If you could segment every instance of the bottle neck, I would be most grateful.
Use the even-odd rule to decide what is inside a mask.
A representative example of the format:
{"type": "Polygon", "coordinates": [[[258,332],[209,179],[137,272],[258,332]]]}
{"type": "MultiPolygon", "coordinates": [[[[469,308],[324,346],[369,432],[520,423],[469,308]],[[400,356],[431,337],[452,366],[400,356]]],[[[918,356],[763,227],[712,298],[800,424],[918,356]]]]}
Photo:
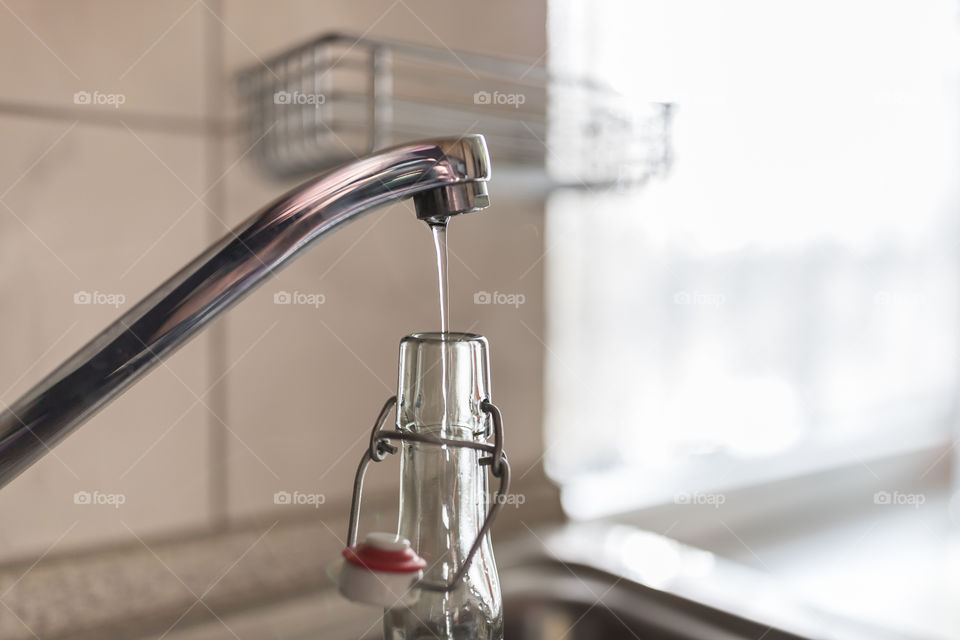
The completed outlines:
{"type": "MultiPolygon", "coordinates": [[[[401,465],[399,535],[408,539],[426,563],[423,580],[435,583],[449,583],[463,566],[484,524],[488,502],[487,470],[478,463],[483,454],[473,449],[412,442],[402,443],[401,465]]],[[[489,396],[489,371],[486,339],[471,334],[414,334],[401,341],[397,421],[398,430],[456,440],[485,441],[491,422],[481,405],[489,396]]],[[[422,591],[417,601],[409,606],[389,608],[384,617],[385,637],[391,640],[440,637],[502,640],[502,611],[498,578],[489,535],[485,535],[461,582],[449,592],[422,591]]]]}
{"type": "MultiPolygon", "coordinates": [[[[399,534],[411,541],[418,552],[428,562],[425,574],[426,579],[446,581],[460,568],[479,532],[485,517],[488,495],[486,472],[479,464],[480,452],[464,448],[448,448],[416,443],[404,443],[401,461],[401,480],[399,534]]],[[[457,439],[472,438],[473,427],[445,428],[445,436],[457,439]]],[[[411,429],[417,432],[438,435],[442,432],[439,426],[411,429]]]]}

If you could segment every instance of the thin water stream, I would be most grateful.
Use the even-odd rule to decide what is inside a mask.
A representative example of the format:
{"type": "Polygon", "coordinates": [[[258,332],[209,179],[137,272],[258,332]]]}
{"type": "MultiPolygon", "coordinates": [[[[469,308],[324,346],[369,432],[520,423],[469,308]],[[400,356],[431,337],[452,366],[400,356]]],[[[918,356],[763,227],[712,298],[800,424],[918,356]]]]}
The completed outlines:
{"type": "Polygon", "coordinates": [[[440,309],[441,332],[446,334],[449,330],[449,293],[448,270],[447,225],[447,218],[440,223],[430,223],[436,255],[440,309]]]}
{"type": "MultiPolygon", "coordinates": [[[[441,222],[429,224],[432,233],[436,255],[440,309],[440,320],[441,332],[444,338],[449,331],[449,292],[448,269],[447,220],[445,217],[441,222]]],[[[446,342],[441,343],[442,390],[443,414],[444,418],[441,427],[441,434],[446,436],[450,426],[448,422],[449,408],[448,398],[450,391],[449,386],[448,356],[446,342]]]]}

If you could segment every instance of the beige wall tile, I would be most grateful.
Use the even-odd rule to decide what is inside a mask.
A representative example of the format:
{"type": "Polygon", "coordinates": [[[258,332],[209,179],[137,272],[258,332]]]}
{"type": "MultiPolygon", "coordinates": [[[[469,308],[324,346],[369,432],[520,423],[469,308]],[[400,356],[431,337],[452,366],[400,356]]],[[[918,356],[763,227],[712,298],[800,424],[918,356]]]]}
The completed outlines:
{"type": "Polygon", "coordinates": [[[298,43],[331,31],[393,39],[472,52],[534,60],[539,60],[546,50],[546,1],[518,2],[514,0],[492,0],[481,3],[448,2],[441,0],[420,0],[356,2],[348,0],[331,0],[321,3],[310,0],[288,0],[274,3],[268,12],[258,0],[225,0],[222,17],[232,33],[225,38],[227,70],[235,70],[257,62],[256,56],[267,57],[298,43]]]}
{"type": "MultiPolygon", "coordinates": [[[[136,111],[170,115],[200,116],[204,107],[203,93],[204,83],[204,24],[210,17],[203,5],[186,0],[160,2],[116,0],[96,0],[81,2],[59,2],[24,0],[9,0],[0,7],[0,39],[4,44],[7,62],[0,67],[0,100],[74,108],[74,92],[82,91],[124,95],[125,101],[116,113],[136,111]]],[[[86,109],[99,108],[111,113],[111,104],[79,106],[86,109]]]]}
{"type": "MultiPolygon", "coordinates": [[[[0,322],[0,399],[9,403],[203,248],[206,212],[192,194],[201,192],[202,142],[193,138],[62,122],[52,122],[0,117],[0,136],[7,151],[0,157],[0,322]],[[126,302],[117,308],[104,304],[74,304],[77,292],[123,295],[126,302]]],[[[196,399],[209,385],[206,346],[201,337],[155,371],[0,492],[0,559],[39,553],[58,540],[57,550],[131,537],[127,526],[143,537],[204,524],[207,516],[207,410],[196,399]],[[76,491],[123,493],[127,501],[121,508],[73,504],[76,491]]]]}

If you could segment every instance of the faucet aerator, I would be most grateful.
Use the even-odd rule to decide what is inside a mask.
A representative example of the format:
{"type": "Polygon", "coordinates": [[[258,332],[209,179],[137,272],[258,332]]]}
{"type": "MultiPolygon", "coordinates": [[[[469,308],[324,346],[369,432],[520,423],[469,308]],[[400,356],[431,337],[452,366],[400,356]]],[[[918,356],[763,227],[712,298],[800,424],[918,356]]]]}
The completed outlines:
{"type": "Polygon", "coordinates": [[[420,193],[414,196],[414,202],[418,218],[432,224],[441,224],[450,216],[479,211],[489,207],[490,202],[486,182],[476,181],[445,186],[420,193]]]}

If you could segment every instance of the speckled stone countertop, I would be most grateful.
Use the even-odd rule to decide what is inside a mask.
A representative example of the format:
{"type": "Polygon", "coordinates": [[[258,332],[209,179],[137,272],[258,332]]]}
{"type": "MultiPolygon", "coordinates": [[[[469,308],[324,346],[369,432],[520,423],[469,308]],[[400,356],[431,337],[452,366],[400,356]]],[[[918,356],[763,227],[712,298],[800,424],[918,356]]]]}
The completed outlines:
{"type": "Polygon", "coordinates": [[[8,640],[40,638],[78,638],[131,637],[144,630],[170,628],[176,624],[197,621],[267,599],[318,589],[327,584],[323,566],[338,552],[327,527],[342,528],[342,523],[308,522],[267,524],[263,531],[252,529],[175,541],[149,543],[108,552],[44,561],[31,568],[12,567],[0,574],[0,593],[7,591],[0,617],[0,637],[8,640]]]}
{"type": "MultiPolygon", "coordinates": [[[[164,540],[137,540],[123,547],[53,558],[30,559],[0,568],[0,638],[7,640],[97,640],[154,637],[271,602],[277,602],[330,588],[332,583],[325,571],[342,550],[347,521],[344,505],[332,506],[305,520],[273,520],[266,517],[220,533],[205,533],[164,540]]],[[[516,491],[523,491],[527,499],[522,509],[504,509],[494,531],[494,539],[536,524],[561,520],[556,490],[540,479],[529,478],[516,491]]]]}

